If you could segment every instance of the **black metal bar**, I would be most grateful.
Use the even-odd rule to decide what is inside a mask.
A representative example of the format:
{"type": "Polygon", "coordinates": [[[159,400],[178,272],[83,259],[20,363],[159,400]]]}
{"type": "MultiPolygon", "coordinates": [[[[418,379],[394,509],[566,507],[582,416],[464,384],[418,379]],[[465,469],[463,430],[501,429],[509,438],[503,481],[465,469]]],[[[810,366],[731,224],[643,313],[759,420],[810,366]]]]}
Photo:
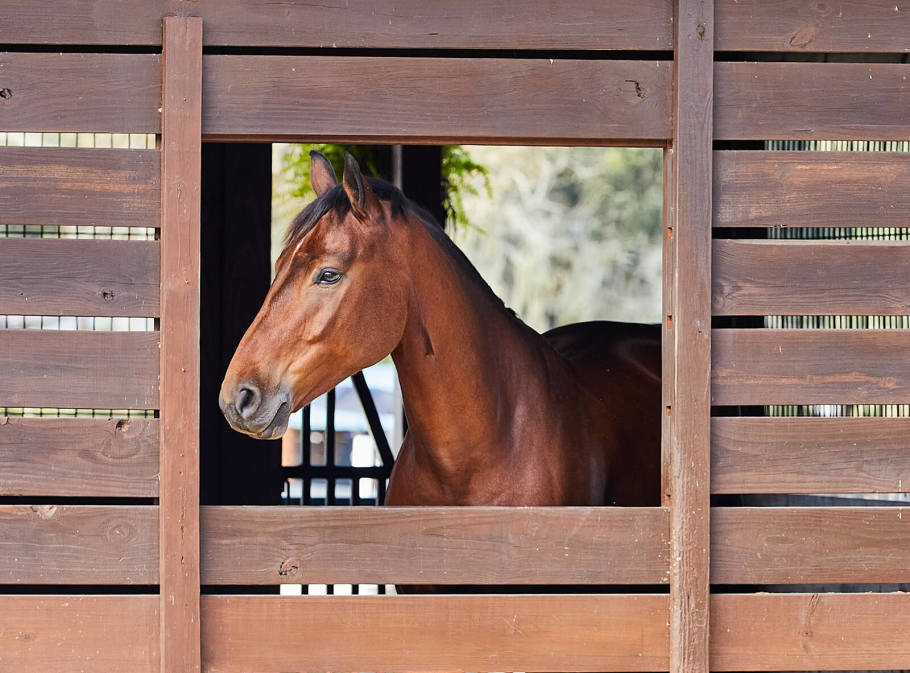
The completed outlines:
{"type": "Polygon", "coordinates": [[[303,408],[302,417],[302,430],[301,434],[302,450],[302,463],[300,467],[300,475],[303,479],[301,504],[306,505],[311,505],[311,476],[309,471],[311,468],[311,410],[309,404],[303,408]]]}
{"type": "Polygon", "coordinates": [[[394,463],[394,458],[382,426],[378,412],[362,371],[351,376],[354,387],[362,406],[368,425],[370,434],[377,447],[383,464],[391,467],[394,463]]]}
{"type": "Polygon", "coordinates": [[[332,478],[353,478],[358,477],[378,479],[388,478],[391,471],[387,466],[362,467],[344,466],[330,466],[312,466],[307,468],[303,466],[287,466],[281,468],[281,473],[284,478],[293,477],[321,478],[325,479],[332,478]]]}
{"type": "MultiPolygon", "coordinates": [[[[336,395],[334,388],[327,393],[326,400],[326,432],[324,441],[326,453],[326,465],[335,467],[335,426],[334,422],[336,395]]],[[[336,505],[335,488],[335,475],[327,477],[326,494],[326,504],[331,505],[336,505]]]]}

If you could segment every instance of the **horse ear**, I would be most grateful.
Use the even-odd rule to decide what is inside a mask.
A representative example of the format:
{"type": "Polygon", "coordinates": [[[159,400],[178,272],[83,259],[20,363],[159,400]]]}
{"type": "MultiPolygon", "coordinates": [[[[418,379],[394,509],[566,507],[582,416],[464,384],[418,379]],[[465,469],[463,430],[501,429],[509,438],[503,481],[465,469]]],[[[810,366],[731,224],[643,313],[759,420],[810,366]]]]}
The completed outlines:
{"type": "Polygon", "coordinates": [[[311,186],[318,196],[329,190],[337,184],[337,178],[333,168],[330,162],[324,155],[314,150],[309,153],[311,158],[310,177],[311,186]]]}
{"type": "Polygon", "coordinates": [[[363,175],[356,160],[351,154],[346,152],[344,156],[344,163],[343,186],[349,198],[353,214],[360,220],[366,220],[375,204],[376,198],[367,180],[363,175]]]}

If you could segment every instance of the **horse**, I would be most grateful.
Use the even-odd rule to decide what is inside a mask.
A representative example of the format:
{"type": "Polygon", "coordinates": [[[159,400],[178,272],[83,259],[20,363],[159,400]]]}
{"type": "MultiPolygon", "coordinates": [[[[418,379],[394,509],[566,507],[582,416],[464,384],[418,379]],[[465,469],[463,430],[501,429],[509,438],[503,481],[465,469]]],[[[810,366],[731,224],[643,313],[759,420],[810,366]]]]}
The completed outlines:
{"type": "Polygon", "coordinates": [[[646,506],[660,504],[660,326],[598,321],[563,326],[541,334],[524,324],[491,290],[474,267],[427,212],[385,181],[365,177],[350,153],[345,156],[342,183],[323,154],[311,153],[311,184],[317,196],[292,222],[276,265],[276,275],[261,308],[239,344],[224,377],[218,403],[233,429],[260,439],[275,439],[286,431],[289,415],[353,374],[391,355],[398,373],[408,427],[388,484],[385,505],[472,505],[539,506],[596,505],[646,506]]]}

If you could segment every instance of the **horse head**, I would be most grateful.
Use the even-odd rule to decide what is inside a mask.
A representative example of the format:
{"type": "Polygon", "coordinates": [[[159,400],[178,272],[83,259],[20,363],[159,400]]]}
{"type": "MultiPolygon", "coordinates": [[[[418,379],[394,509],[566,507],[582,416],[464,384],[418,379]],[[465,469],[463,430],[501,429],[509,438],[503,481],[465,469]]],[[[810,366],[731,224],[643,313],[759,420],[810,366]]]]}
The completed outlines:
{"type": "Polygon", "coordinates": [[[403,215],[403,196],[387,182],[364,178],[355,159],[346,154],[343,181],[339,185],[329,160],[315,151],[311,155],[311,184],[318,197],[296,217],[287,234],[285,248],[276,262],[276,275],[262,306],[238,346],[225,375],[218,403],[232,428],[261,439],[277,438],[286,431],[289,415],[356,372],[381,360],[394,349],[402,337],[407,316],[406,243],[398,239],[403,233],[391,223],[403,215]]]}

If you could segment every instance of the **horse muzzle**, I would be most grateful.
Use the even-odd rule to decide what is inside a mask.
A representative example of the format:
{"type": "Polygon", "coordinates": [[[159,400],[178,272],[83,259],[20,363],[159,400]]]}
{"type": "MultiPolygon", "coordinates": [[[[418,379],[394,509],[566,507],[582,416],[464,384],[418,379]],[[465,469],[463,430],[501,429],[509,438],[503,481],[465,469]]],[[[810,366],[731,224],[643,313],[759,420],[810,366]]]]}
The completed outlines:
{"type": "Polygon", "coordinates": [[[237,386],[231,391],[222,390],[219,400],[219,405],[226,419],[233,429],[258,439],[274,439],[282,436],[287,428],[290,412],[290,397],[288,392],[280,387],[273,391],[264,391],[253,382],[249,381],[237,386]]]}

